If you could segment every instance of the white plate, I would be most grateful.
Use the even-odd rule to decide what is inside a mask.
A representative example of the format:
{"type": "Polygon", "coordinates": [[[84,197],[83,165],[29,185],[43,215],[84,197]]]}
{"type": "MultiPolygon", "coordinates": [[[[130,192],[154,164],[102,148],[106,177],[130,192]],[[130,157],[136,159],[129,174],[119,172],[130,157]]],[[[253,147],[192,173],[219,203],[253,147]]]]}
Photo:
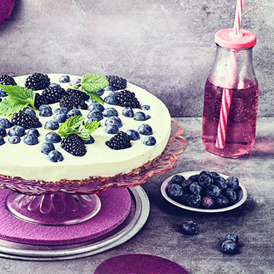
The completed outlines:
{"type": "MultiPolygon", "coordinates": [[[[171,176],[164,181],[161,186],[161,192],[164,198],[171,203],[176,206],[186,210],[198,212],[209,213],[216,213],[229,211],[236,208],[240,206],[246,201],[247,197],[247,192],[244,186],[239,182],[239,187],[237,190],[237,199],[233,204],[229,206],[224,208],[212,209],[207,209],[195,208],[184,205],[177,202],[173,200],[167,195],[166,190],[167,185],[174,175],[181,175],[185,177],[185,179],[187,179],[191,176],[197,174],[198,174],[202,171],[192,171],[190,172],[186,172],[175,174],[171,176]]],[[[218,173],[226,179],[230,176],[225,175],[218,173]]]]}

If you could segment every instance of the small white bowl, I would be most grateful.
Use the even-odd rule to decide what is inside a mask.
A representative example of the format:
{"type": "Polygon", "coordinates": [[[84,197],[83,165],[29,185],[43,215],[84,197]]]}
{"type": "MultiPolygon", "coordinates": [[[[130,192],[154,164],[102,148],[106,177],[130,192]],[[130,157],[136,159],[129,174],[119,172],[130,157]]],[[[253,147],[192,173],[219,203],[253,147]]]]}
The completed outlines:
{"type": "MultiPolygon", "coordinates": [[[[172,204],[180,208],[191,211],[207,213],[216,213],[229,211],[234,209],[240,206],[246,201],[247,197],[247,192],[244,186],[239,182],[239,187],[236,191],[237,195],[237,200],[231,205],[227,207],[223,208],[213,209],[209,209],[195,208],[187,206],[175,201],[168,196],[166,192],[166,189],[170,180],[171,180],[173,176],[177,175],[181,175],[185,177],[185,179],[187,179],[191,176],[197,174],[198,174],[202,171],[189,171],[191,172],[186,172],[175,174],[171,176],[164,181],[161,186],[161,192],[164,198],[172,204]]],[[[229,177],[229,176],[218,173],[220,175],[225,178],[225,179],[229,177]]]]}

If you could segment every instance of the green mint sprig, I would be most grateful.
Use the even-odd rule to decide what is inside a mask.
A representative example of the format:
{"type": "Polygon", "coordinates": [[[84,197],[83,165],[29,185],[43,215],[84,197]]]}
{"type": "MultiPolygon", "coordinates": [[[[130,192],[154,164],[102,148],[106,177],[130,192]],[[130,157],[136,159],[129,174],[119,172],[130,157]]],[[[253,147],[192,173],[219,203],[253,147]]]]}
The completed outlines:
{"type": "Polygon", "coordinates": [[[85,141],[89,141],[90,139],[90,134],[96,130],[99,126],[101,122],[95,121],[84,124],[82,123],[85,119],[85,117],[81,116],[72,116],[59,126],[58,133],[61,137],[67,137],[71,134],[76,134],[82,139],[85,141]]]}
{"type": "Polygon", "coordinates": [[[19,86],[5,85],[0,84],[0,88],[1,88],[7,93],[8,97],[5,97],[0,104],[0,115],[8,117],[21,110],[25,109],[26,107],[30,107],[34,109],[35,109],[34,103],[35,101],[35,93],[33,90],[19,86]]]}
{"type": "Polygon", "coordinates": [[[104,103],[104,102],[101,98],[96,92],[99,91],[109,85],[109,83],[105,77],[97,74],[85,74],[82,79],[80,83],[69,88],[79,90],[86,92],[93,100],[94,101],[100,103],[104,103]]]}

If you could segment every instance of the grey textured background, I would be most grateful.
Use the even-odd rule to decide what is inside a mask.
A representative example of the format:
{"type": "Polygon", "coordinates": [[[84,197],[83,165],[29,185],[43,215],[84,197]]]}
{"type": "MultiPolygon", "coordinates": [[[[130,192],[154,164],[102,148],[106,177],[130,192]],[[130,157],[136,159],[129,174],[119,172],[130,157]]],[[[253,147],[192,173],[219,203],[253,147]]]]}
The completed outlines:
{"type": "MultiPolygon", "coordinates": [[[[115,74],[126,78],[131,82],[140,86],[150,91],[163,101],[168,107],[172,116],[202,116],[204,84],[215,57],[214,33],[219,29],[233,27],[236,4],[236,0],[172,0],[168,1],[162,0],[108,0],[104,1],[84,0],[16,0],[12,14],[6,22],[0,26],[0,73],[15,76],[37,72],[54,72],[81,75],[86,73],[115,74]]],[[[257,35],[257,43],[253,52],[254,67],[259,84],[260,94],[258,116],[274,116],[273,88],[274,84],[273,74],[274,46],[274,0],[245,0],[244,5],[244,12],[242,18],[242,28],[249,29],[257,35]]]]}

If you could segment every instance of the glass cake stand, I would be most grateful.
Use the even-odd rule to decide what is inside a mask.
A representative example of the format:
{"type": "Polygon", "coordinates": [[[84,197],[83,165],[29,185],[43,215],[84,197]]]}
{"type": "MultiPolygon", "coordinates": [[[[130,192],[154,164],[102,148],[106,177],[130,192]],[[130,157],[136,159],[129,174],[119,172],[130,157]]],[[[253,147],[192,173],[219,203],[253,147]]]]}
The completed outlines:
{"type": "Polygon", "coordinates": [[[96,194],[111,187],[116,188],[127,188],[137,186],[145,183],[147,179],[155,175],[162,174],[169,171],[173,168],[179,157],[186,150],[186,140],[181,136],[183,132],[182,128],[178,125],[176,121],[171,119],[171,132],[169,140],[165,149],[159,158],[147,167],[143,166],[138,174],[130,174],[118,175],[103,181],[95,181],[85,184],[74,183],[74,182],[63,184],[41,184],[40,182],[32,180],[24,180],[20,178],[0,178],[0,188],[5,189],[10,189],[11,191],[7,196],[5,204],[8,211],[16,217],[27,222],[44,225],[70,225],[80,223],[89,219],[96,215],[99,211],[101,206],[100,200],[96,194]]]}

